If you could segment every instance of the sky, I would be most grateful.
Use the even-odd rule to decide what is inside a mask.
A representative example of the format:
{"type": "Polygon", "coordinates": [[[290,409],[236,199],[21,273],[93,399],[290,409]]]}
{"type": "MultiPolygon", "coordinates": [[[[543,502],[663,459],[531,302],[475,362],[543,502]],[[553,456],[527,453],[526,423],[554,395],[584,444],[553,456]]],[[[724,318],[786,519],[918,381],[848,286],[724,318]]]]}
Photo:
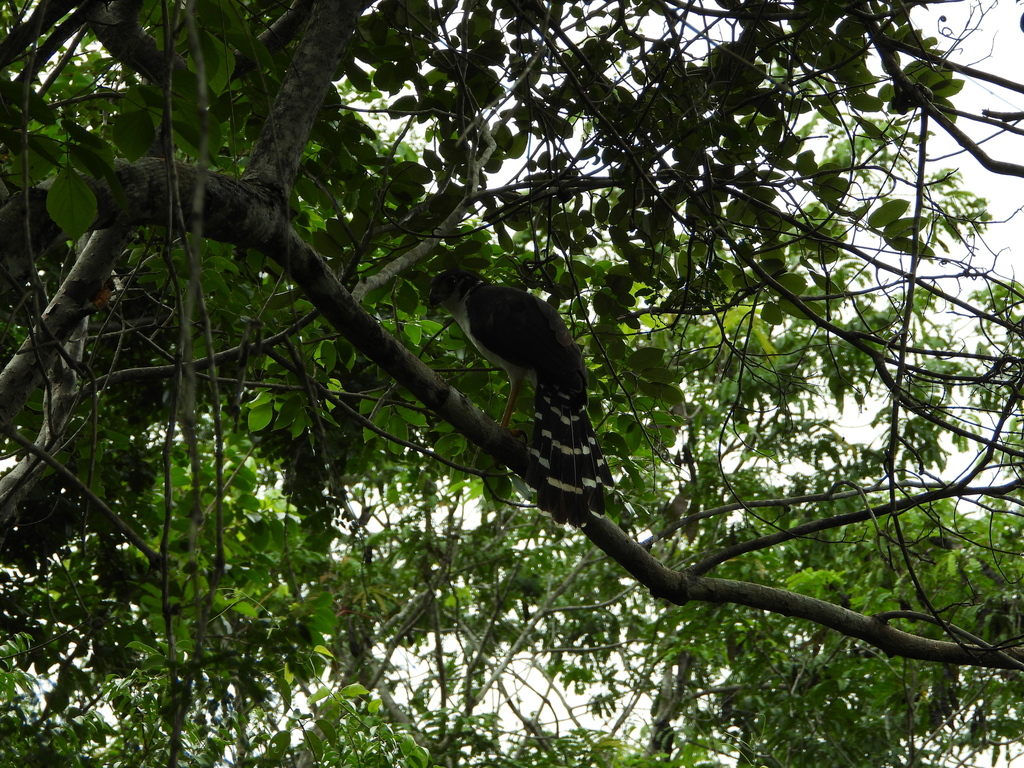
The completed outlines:
{"type": "MultiPolygon", "coordinates": [[[[1008,0],[955,0],[951,2],[933,3],[913,11],[912,20],[925,35],[956,42],[949,54],[951,61],[1013,80],[1019,80],[1024,39],[1021,23],[1024,6],[1008,0]]],[[[959,168],[965,178],[967,188],[986,198],[994,221],[985,240],[997,255],[996,266],[1000,274],[1024,279],[1024,248],[1016,246],[1024,236],[1024,178],[1000,176],[984,169],[973,157],[961,150],[947,137],[938,132],[929,146],[929,162],[938,167],[959,168]]],[[[972,78],[966,78],[965,88],[953,101],[964,110],[979,114],[984,109],[1002,112],[1024,111],[1024,94],[1007,90],[972,78]]],[[[1002,133],[986,125],[974,125],[967,131],[991,156],[1024,164],[1024,137],[1002,133]]],[[[957,123],[962,128],[970,124],[962,119],[957,123]]]]}

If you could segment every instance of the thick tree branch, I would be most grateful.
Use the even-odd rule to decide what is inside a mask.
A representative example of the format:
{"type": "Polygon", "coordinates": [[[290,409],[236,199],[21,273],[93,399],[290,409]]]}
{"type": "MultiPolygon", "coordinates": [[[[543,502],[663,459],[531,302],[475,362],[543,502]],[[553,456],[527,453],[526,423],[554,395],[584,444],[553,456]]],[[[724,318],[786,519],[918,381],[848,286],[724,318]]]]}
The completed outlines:
{"type": "Polygon", "coordinates": [[[673,571],[658,561],[639,544],[631,539],[614,523],[606,518],[599,518],[588,524],[584,530],[590,539],[649,589],[652,595],[680,605],[694,600],[718,604],[735,604],[804,619],[867,642],[889,655],[938,662],[1018,670],[1024,670],[1024,650],[1016,648],[1000,651],[969,644],[929,639],[893,628],[883,621],[819,599],[759,584],[698,576],[688,571],[673,571]]]}
{"type": "MultiPolygon", "coordinates": [[[[469,439],[519,475],[525,473],[527,449],[476,408],[384,329],[378,320],[365,311],[317,253],[291,227],[284,204],[317,111],[309,105],[321,103],[358,16],[366,6],[364,0],[320,0],[315,4],[304,39],[241,181],[214,174],[205,180],[204,236],[259,250],[281,263],[309,300],[358,350],[469,439]]],[[[869,617],[824,601],[768,586],[706,577],[693,571],[673,571],[606,518],[597,518],[588,523],[583,533],[656,596],[680,605],[690,601],[736,604],[808,620],[871,644],[885,652],[910,658],[1020,670],[1024,657],[1018,650],[999,651],[977,644],[933,640],[894,629],[881,619],[869,617]]],[[[164,222],[169,199],[164,162],[147,158],[134,164],[119,163],[116,170],[129,201],[127,213],[118,207],[104,185],[86,178],[100,201],[94,228],[164,222]]],[[[42,206],[45,184],[0,209],[0,263],[11,264],[14,280],[24,280],[32,266],[18,263],[29,252],[39,252],[61,236],[42,206]],[[25,199],[33,201],[29,228],[32,248],[24,241],[25,199]]],[[[80,319],[83,306],[102,271],[83,256],[77,265],[89,279],[65,282],[56,300],[69,319],[80,319]]],[[[191,199],[196,173],[194,167],[176,165],[179,188],[173,192],[181,199],[191,199]]],[[[66,323],[51,325],[47,316],[46,339],[55,345],[67,339],[66,323]]],[[[21,405],[0,399],[0,414],[6,431],[21,405]]],[[[883,368],[880,353],[860,338],[850,341],[883,368]]],[[[30,360],[27,349],[17,360],[30,360]]],[[[793,538],[796,529],[779,534],[793,538]]],[[[720,559],[703,564],[709,569],[720,559]]]]}
{"type": "MultiPolygon", "coordinates": [[[[822,600],[756,584],[703,577],[689,572],[673,571],[658,560],[607,518],[595,518],[583,529],[588,537],[656,596],[680,604],[695,600],[717,603],[733,603],[809,620],[872,644],[888,654],[933,661],[1024,670],[1024,651],[997,652],[970,645],[933,640],[897,630],[880,621],[822,600]]],[[[526,450],[452,389],[446,387],[434,373],[392,337],[356,303],[316,254],[300,241],[295,243],[288,262],[293,277],[320,310],[355,346],[470,439],[521,475],[525,469],[526,450]]],[[[782,532],[791,539],[793,532],[782,532]]]]}
{"type": "Polygon", "coordinates": [[[317,309],[336,328],[363,354],[382,368],[417,398],[491,455],[500,463],[521,476],[525,473],[528,449],[478,409],[459,392],[442,381],[438,375],[383,328],[378,321],[362,308],[320,256],[294,232],[288,231],[288,242],[270,254],[281,263],[317,309]]]}
{"type": "MultiPolygon", "coordinates": [[[[64,344],[81,318],[96,310],[93,301],[122,253],[108,236],[95,240],[104,247],[89,247],[81,254],[33,332],[0,373],[0,423],[12,421],[37,388],[59,345],[64,344]]],[[[268,200],[262,189],[222,175],[208,175],[205,180],[204,233],[214,239],[240,246],[265,249],[288,238],[280,231],[293,232],[280,205],[268,200]]],[[[118,162],[115,169],[129,205],[125,211],[116,203],[107,184],[84,176],[97,198],[98,210],[92,229],[117,231],[122,239],[134,224],[162,224],[170,201],[166,184],[166,164],[162,159],[144,158],[133,164],[118,162]]],[[[27,256],[30,250],[25,240],[25,216],[30,216],[28,229],[32,236],[31,252],[40,252],[51,246],[63,234],[46,213],[42,198],[50,183],[45,183],[38,188],[13,196],[0,211],[0,265],[8,265],[9,282],[16,287],[28,278],[31,263],[27,256]],[[31,200],[30,214],[25,211],[25,199],[31,200]]],[[[176,174],[181,199],[190,199],[197,180],[197,168],[177,163],[176,174]]]]}
{"type": "MultiPolygon", "coordinates": [[[[821,532],[900,513],[948,498],[961,498],[971,495],[983,495],[1001,497],[1018,492],[1024,485],[1024,479],[982,489],[970,489],[961,484],[945,485],[920,494],[903,498],[895,502],[866,507],[858,511],[811,521],[761,537],[742,542],[715,553],[691,567],[690,572],[698,574],[706,573],[716,566],[729,560],[751,552],[772,547],[787,541],[809,536],[821,532]]],[[[885,488],[891,492],[893,488],[885,488]]]]}
{"type": "MultiPolygon", "coordinates": [[[[114,0],[108,3],[99,3],[89,11],[88,21],[93,32],[106,49],[116,60],[156,83],[165,83],[165,52],[158,47],[155,39],[143,29],[139,22],[139,14],[142,8],[142,0],[114,0]]],[[[179,56],[175,56],[173,62],[174,69],[184,70],[188,64],[179,56]]]]}
{"type": "MultiPolygon", "coordinates": [[[[583,530],[588,537],[656,596],[680,605],[695,600],[716,603],[732,603],[805,619],[868,642],[888,654],[933,661],[1011,669],[1024,669],[1024,652],[1016,650],[1001,652],[964,644],[933,640],[897,630],[880,621],[822,600],[758,584],[703,577],[688,571],[675,571],[665,566],[607,517],[593,519],[583,530]]],[[[322,259],[295,235],[282,262],[310,300],[349,341],[439,415],[506,466],[522,476],[526,466],[526,450],[457,392],[440,381],[436,374],[382,328],[380,324],[359,306],[322,259]]],[[[783,537],[792,538],[794,532],[782,532],[783,537]]]]}
{"type": "MultiPolygon", "coordinates": [[[[203,213],[203,231],[205,236],[242,247],[260,248],[281,240],[280,229],[291,228],[286,211],[260,187],[220,174],[207,174],[204,181],[206,198],[203,213]]],[[[115,160],[115,173],[124,191],[128,206],[123,209],[115,200],[106,182],[83,176],[97,198],[97,214],[90,228],[96,231],[116,225],[165,224],[167,207],[173,202],[166,184],[166,162],[159,158],[143,158],[133,163],[115,160]]],[[[0,265],[6,268],[9,283],[19,288],[28,277],[32,266],[26,254],[43,252],[64,235],[45,211],[45,196],[52,183],[52,178],[25,193],[14,194],[0,210],[0,265]],[[28,228],[32,235],[31,244],[25,241],[25,216],[30,218],[28,228]],[[30,201],[30,212],[26,212],[25,197],[30,201]]],[[[189,164],[175,163],[179,199],[192,200],[199,170],[189,164]]]]}
{"type": "Polygon", "coordinates": [[[107,232],[94,236],[75,263],[60,289],[51,301],[34,329],[0,373],[0,424],[11,423],[24,405],[43,381],[45,372],[50,370],[61,346],[68,342],[74,330],[85,317],[97,310],[94,301],[120,255],[129,228],[122,224],[107,232]]]}
{"type": "Polygon", "coordinates": [[[283,204],[292,185],[313,124],[318,115],[318,107],[323,101],[360,15],[369,4],[369,0],[316,0],[304,34],[268,117],[255,143],[243,179],[260,184],[279,195],[283,204]]]}
{"type": "MultiPolygon", "coordinates": [[[[208,181],[207,198],[210,211],[206,229],[208,236],[260,248],[277,259],[326,319],[369,359],[374,361],[410,392],[501,463],[520,475],[525,474],[527,449],[469,402],[461,393],[445,384],[434,372],[394,338],[359,305],[317,253],[288,226],[275,226],[273,214],[279,209],[249,184],[214,175],[208,181]]],[[[872,644],[887,653],[926,660],[1013,669],[1024,656],[1016,651],[996,652],[968,645],[932,640],[896,630],[885,623],[820,600],[761,585],[702,577],[669,569],[606,517],[592,520],[584,530],[588,537],[650,590],[652,595],[680,604],[693,600],[720,603],[733,603],[810,620],[872,644]]],[[[126,192],[163,178],[158,160],[144,160],[118,170],[126,182],[126,192]]],[[[160,222],[161,204],[150,200],[148,206],[129,217],[133,222],[150,216],[160,222]]],[[[111,200],[102,216],[116,220],[123,216],[111,200]]],[[[180,166],[182,184],[187,185],[194,176],[189,166],[180,166]]],[[[0,245],[0,256],[10,256],[10,246],[0,245]]],[[[161,184],[147,193],[162,198],[161,184]]]]}
{"type": "MultiPolygon", "coordinates": [[[[294,0],[293,4],[265,31],[258,38],[271,54],[282,49],[292,41],[308,18],[313,4],[313,0],[294,0]]],[[[244,77],[258,66],[256,58],[250,58],[245,51],[235,51],[235,68],[232,74],[232,79],[244,77]]]]}
{"type": "Polygon", "coordinates": [[[40,3],[35,6],[32,15],[26,20],[14,27],[0,43],[0,69],[6,69],[11,63],[24,54],[25,50],[46,30],[50,29],[62,17],[74,9],[79,3],[74,0],[51,0],[50,2],[40,3]]]}
{"type": "MultiPolygon", "coordinates": [[[[64,431],[79,399],[77,367],[81,361],[85,345],[85,318],[83,317],[62,353],[54,356],[46,375],[47,386],[44,398],[43,423],[35,442],[36,447],[47,454],[51,455],[59,452],[64,441],[64,431]]],[[[18,520],[20,503],[38,482],[46,465],[36,454],[29,452],[13,468],[0,477],[0,544],[4,540],[5,531],[18,520]]]]}

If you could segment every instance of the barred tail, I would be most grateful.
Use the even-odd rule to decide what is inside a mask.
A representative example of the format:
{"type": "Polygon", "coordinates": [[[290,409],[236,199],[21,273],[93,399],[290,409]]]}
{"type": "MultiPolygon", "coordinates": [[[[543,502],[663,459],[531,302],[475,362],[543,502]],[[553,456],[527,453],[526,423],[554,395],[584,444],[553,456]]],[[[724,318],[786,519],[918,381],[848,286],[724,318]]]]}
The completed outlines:
{"type": "Polygon", "coordinates": [[[568,391],[549,384],[537,383],[535,398],[535,424],[526,481],[537,493],[537,505],[541,510],[550,514],[557,523],[581,527],[587,523],[590,512],[600,515],[604,513],[604,487],[614,484],[586,411],[586,393],[568,391]]]}

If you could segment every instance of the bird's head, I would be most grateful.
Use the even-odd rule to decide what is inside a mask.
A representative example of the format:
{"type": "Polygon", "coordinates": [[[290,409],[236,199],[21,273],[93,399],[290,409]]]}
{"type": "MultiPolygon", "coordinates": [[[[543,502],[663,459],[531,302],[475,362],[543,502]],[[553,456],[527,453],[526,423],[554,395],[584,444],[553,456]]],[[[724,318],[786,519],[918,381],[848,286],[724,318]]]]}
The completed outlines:
{"type": "Polygon", "coordinates": [[[438,274],[432,279],[429,294],[429,301],[432,306],[441,305],[451,310],[452,305],[459,304],[472,289],[486,282],[479,275],[465,270],[457,269],[451,269],[438,274]]]}

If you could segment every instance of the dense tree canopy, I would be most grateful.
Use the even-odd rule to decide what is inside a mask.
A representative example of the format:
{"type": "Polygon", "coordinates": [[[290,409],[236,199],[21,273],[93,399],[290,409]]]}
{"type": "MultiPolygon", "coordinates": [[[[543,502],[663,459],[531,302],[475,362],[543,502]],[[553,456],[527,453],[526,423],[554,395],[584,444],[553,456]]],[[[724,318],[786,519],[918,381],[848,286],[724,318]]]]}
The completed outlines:
{"type": "MultiPolygon", "coordinates": [[[[987,136],[1022,134],[1003,100],[974,109],[959,98],[966,79],[1019,99],[1024,83],[958,56],[961,29],[893,2],[635,0],[622,3],[540,3],[533,0],[188,0],[25,0],[0,10],[0,292],[4,322],[0,343],[0,741],[8,765],[481,766],[643,765],[888,766],[978,765],[1019,753],[1024,721],[1021,491],[1024,487],[1024,292],[1005,257],[987,250],[988,205],[957,173],[968,154],[994,175],[1024,176],[1017,154],[989,155],[987,136]],[[509,387],[426,300],[431,274],[457,265],[550,298],[573,326],[591,369],[590,413],[616,478],[606,517],[566,530],[537,515],[524,482],[526,445],[494,423],[509,387]]],[[[532,410],[523,396],[514,423],[529,432],[532,410]]]]}

